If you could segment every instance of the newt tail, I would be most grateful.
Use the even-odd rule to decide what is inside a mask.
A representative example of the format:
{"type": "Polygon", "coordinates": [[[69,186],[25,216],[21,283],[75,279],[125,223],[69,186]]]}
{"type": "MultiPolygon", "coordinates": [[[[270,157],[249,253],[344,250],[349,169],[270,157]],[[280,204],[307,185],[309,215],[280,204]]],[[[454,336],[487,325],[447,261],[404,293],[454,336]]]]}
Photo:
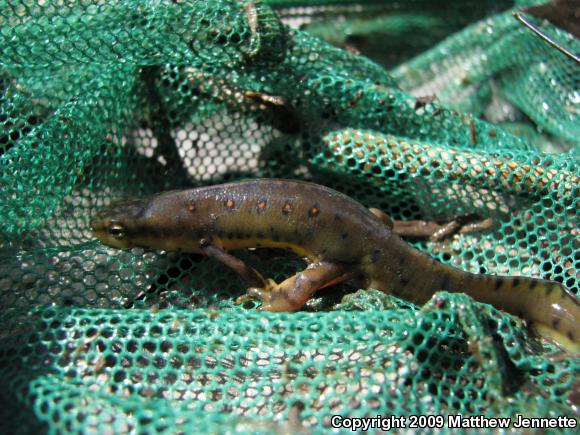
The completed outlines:
{"type": "MultiPolygon", "coordinates": [[[[397,277],[402,287],[390,286],[394,295],[418,304],[426,303],[433,294],[434,289],[467,294],[477,301],[490,304],[505,311],[532,322],[541,333],[557,340],[569,348],[579,350],[577,333],[580,320],[580,300],[557,282],[526,277],[498,276],[486,274],[476,274],[463,271],[436,261],[420,251],[412,250],[410,256],[404,260],[409,266],[397,277]]],[[[390,285],[379,277],[377,281],[371,282],[368,287],[382,289],[390,285]]]]}
{"type": "Polygon", "coordinates": [[[323,186],[300,181],[262,179],[163,193],[150,198],[116,204],[98,214],[91,223],[95,236],[108,245],[119,248],[138,247],[205,254],[229,266],[249,282],[248,297],[263,300],[262,309],[270,311],[295,311],[300,309],[317,290],[350,279],[357,279],[366,288],[374,288],[420,304],[425,303],[436,291],[464,292],[479,301],[488,303],[534,323],[543,332],[549,332],[564,344],[577,350],[580,346],[578,331],[580,319],[580,301],[558,283],[525,277],[507,277],[468,273],[438,262],[407,244],[393,231],[392,221],[383,213],[375,209],[370,210],[345,195],[323,186]],[[257,271],[232,255],[227,251],[262,247],[289,249],[308,260],[309,265],[306,269],[278,284],[265,278],[257,271]]]}

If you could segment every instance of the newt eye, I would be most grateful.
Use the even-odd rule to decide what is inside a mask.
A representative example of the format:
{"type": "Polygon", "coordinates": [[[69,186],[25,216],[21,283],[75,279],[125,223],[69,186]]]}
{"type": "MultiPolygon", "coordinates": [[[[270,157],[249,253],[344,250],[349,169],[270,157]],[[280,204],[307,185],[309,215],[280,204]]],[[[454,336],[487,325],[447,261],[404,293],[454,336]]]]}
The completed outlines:
{"type": "Polygon", "coordinates": [[[118,223],[112,223],[108,230],[111,235],[116,239],[119,240],[124,238],[126,234],[126,230],[124,226],[118,223]]]}

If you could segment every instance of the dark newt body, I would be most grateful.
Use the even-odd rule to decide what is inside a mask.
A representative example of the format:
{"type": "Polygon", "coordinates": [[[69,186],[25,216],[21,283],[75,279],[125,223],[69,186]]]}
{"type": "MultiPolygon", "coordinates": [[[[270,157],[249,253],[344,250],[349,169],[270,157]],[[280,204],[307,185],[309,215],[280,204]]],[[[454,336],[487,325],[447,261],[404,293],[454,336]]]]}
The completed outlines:
{"type": "Polygon", "coordinates": [[[100,213],[91,224],[95,234],[104,243],[118,248],[142,247],[205,254],[224,262],[250,281],[255,286],[247,293],[262,300],[264,309],[272,311],[294,311],[300,309],[317,289],[352,278],[357,278],[363,287],[378,289],[420,304],[426,302],[436,291],[465,292],[477,300],[488,303],[539,324],[542,328],[554,330],[575,344],[579,341],[577,328],[580,321],[580,302],[558,283],[522,277],[502,277],[467,273],[440,263],[409,246],[392,231],[392,226],[376,211],[372,212],[347,196],[328,188],[311,183],[285,180],[254,180],[195,189],[162,193],[154,197],[116,205],[100,213]],[[279,284],[268,282],[258,272],[225,251],[251,247],[273,247],[291,250],[309,260],[310,264],[305,270],[279,284]]]}

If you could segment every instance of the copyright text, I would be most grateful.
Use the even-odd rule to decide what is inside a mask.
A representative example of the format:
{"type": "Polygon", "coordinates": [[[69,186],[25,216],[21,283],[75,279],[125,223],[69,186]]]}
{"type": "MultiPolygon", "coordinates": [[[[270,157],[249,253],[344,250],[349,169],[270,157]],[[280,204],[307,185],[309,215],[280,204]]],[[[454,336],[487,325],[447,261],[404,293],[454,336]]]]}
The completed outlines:
{"type": "Polygon", "coordinates": [[[575,428],[579,425],[575,418],[565,416],[538,418],[519,415],[511,417],[464,416],[459,414],[446,416],[438,415],[414,415],[406,416],[378,415],[374,417],[357,418],[353,417],[345,417],[338,415],[333,415],[330,420],[330,424],[334,428],[349,429],[353,431],[365,431],[376,429],[387,431],[406,428],[415,429],[438,428],[513,428],[517,429],[526,428],[575,428]]]}

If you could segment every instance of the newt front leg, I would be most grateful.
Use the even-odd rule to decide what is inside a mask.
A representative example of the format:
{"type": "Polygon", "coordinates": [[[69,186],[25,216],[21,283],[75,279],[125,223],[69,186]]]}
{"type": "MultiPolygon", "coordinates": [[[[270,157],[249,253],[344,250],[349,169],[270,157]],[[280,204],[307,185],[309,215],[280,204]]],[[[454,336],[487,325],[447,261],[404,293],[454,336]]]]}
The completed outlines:
{"type": "Polygon", "coordinates": [[[200,247],[203,254],[219,261],[233,270],[246,280],[251,285],[259,288],[268,286],[268,281],[256,270],[241,260],[222,249],[210,243],[203,238],[200,243],[200,247]]]}

